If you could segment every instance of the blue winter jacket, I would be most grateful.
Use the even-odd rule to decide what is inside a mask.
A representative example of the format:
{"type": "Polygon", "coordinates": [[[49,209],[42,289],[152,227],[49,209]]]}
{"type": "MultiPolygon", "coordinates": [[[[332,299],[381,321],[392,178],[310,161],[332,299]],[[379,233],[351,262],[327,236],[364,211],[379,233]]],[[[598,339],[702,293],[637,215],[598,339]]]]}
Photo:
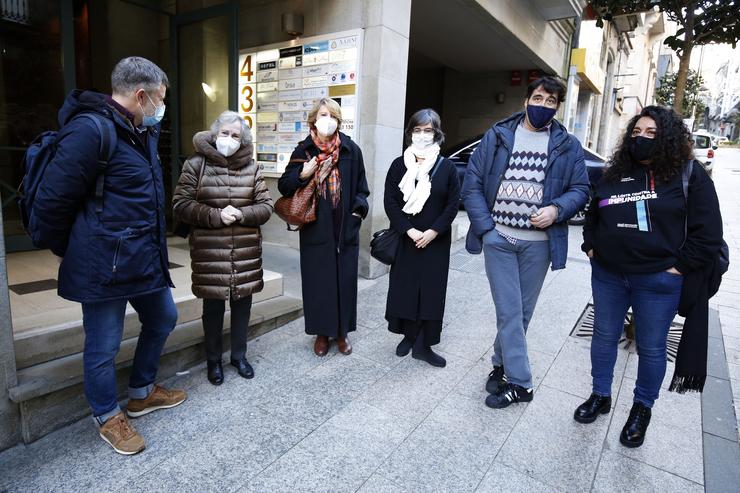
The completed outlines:
{"type": "MultiPolygon", "coordinates": [[[[557,221],[546,229],[548,235],[552,270],[565,268],[568,249],[568,220],[584,206],[589,197],[589,183],[584,161],[583,150],[580,143],[574,136],[569,134],[563,125],[553,119],[551,124],[547,167],[543,193],[543,206],[556,205],[558,209],[557,221]]],[[[482,251],[482,236],[496,226],[492,217],[494,202],[514,145],[515,130],[524,118],[523,111],[493,125],[485,134],[469,161],[464,181],[462,195],[470,223],[466,241],[466,250],[476,255],[482,251]]]]}
{"type": "Polygon", "coordinates": [[[152,127],[142,135],[125,116],[109,105],[104,95],[87,91],[74,91],[67,98],[59,113],[60,132],[55,156],[46,169],[29,218],[39,230],[41,240],[57,255],[63,257],[59,272],[58,292],[61,297],[78,302],[95,302],[131,298],[173,286],[168,271],[163,173],[157,150],[160,127],[152,127]],[[102,212],[96,212],[94,196],[101,136],[92,122],[85,118],[72,118],[80,112],[93,112],[114,122],[117,135],[116,147],[105,171],[102,212]]]}

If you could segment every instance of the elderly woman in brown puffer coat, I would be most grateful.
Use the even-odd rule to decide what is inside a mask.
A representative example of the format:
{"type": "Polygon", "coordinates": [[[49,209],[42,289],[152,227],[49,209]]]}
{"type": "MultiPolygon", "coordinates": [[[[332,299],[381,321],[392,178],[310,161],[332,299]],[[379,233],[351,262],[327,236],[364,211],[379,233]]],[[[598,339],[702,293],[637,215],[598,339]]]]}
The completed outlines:
{"type": "Polygon", "coordinates": [[[214,123],[210,130],[197,133],[193,139],[196,153],[185,162],[173,199],[175,219],[191,225],[189,239],[192,264],[192,290],[195,296],[203,299],[203,322],[208,370],[208,380],[215,385],[223,383],[222,352],[222,334],[226,300],[230,301],[231,317],[231,363],[243,378],[253,378],[254,372],[246,357],[247,332],[253,293],[263,290],[262,252],[260,226],[266,222],[272,214],[273,206],[266,184],[253,157],[253,148],[250,131],[244,120],[235,112],[225,110],[214,123]]]}

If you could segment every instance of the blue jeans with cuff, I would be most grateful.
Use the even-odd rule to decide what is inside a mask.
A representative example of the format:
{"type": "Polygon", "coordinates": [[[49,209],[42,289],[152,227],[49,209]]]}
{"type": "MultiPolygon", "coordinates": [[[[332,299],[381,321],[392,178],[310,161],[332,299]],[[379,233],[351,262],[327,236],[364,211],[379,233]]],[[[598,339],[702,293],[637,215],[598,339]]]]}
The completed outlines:
{"type": "Polygon", "coordinates": [[[169,287],[159,291],[127,300],[125,299],[93,303],[82,303],[83,321],[85,336],[83,359],[85,395],[92,409],[93,415],[100,425],[120,412],[117,395],[115,359],[119,351],[123,332],[126,307],[128,301],[136,311],[142,325],[135,353],[129,381],[129,398],[144,399],[151,393],[159,366],[160,356],[168,336],[177,323],[177,310],[169,287]]]}

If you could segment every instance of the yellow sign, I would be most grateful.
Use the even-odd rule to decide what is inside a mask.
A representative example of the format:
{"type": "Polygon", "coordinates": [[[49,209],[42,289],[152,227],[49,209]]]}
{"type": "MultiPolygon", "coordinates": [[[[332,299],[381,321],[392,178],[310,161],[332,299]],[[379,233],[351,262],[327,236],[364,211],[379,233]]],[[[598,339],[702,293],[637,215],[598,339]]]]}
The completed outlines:
{"type": "Polygon", "coordinates": [[[335,97],[346,96],[355,94],[356,86],[355,84],[348,84],[344,85],[333,86],[329,87],[329,97],[335,97]]]}
{"type": "Polygon", "coordinates": [[[586,87],[597,94],[602,94],[604,87],[604,73],[599,65],[596,50],[587,51],[587,48],[577,48],[572,50],[571,61],[571,65],[575,66],[578,75],[586,87]]]}

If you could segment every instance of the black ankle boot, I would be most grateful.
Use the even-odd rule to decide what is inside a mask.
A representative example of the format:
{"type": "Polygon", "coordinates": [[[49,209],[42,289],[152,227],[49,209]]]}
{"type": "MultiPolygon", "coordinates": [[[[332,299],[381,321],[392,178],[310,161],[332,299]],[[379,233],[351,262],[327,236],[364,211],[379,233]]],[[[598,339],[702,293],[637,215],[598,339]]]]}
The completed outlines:
{"type": "Polygon", "coordinates": [[[414,341],[406,336],[404,336],[403,340],[399,343],[396,349],[396,356],[402,357],[406,356],[411,350],[414,344],[414,341]]]}
{"type": "Polygon", "coordinates": [[[412,358],[424,361],[433,366],[442,368],[446,366],[446,361],[443,357],[432,351],[431,347],[427,346],[423,350],[419,351],[414,348],[412,351],[412,358]]]}
{"type": "Polygon", "coordinates": [[[651,409],[639,403],[634,403],[632,407],[627,421],[620,435],[620,441],[625,447],[633,448],[641,446],[644,442],[646,431],[650,422],[651,416],[651,409]]]}
{"type": "Polygon", "coordinates": [[[574,413],[574,420],[580,423],[591,423],[595,421],[600,414],[608,414],[611,407],[611,397],[607,396],[605,397],[592,393],[589,399],[579,406],[574,413]]]}
{"type": "Polygon", "coordinates": [[[231,365],[237,369],[238,374],[242,377],[246,379],[250,379],[254,377],[254,371],[252,367],[245,358],[238,360],[231,360],[231,365]]]}
{"type": "Polygon", "coordinates": [[[446,360],[441,356],[433,352],[430,346],[427,345],[424,340],[424,336],[423,332],[420,332],[414,343],[412,351],[412,358],[424,361],[433,366],[442,368],[446,366],[446,360]]]}
{"type": "Polygon", "coordinates": [[[207,361],[207,375],[208,381],[212,384],[217,386],[222,384],[224,379],[223,374],[222,361],[207,361]]]}

